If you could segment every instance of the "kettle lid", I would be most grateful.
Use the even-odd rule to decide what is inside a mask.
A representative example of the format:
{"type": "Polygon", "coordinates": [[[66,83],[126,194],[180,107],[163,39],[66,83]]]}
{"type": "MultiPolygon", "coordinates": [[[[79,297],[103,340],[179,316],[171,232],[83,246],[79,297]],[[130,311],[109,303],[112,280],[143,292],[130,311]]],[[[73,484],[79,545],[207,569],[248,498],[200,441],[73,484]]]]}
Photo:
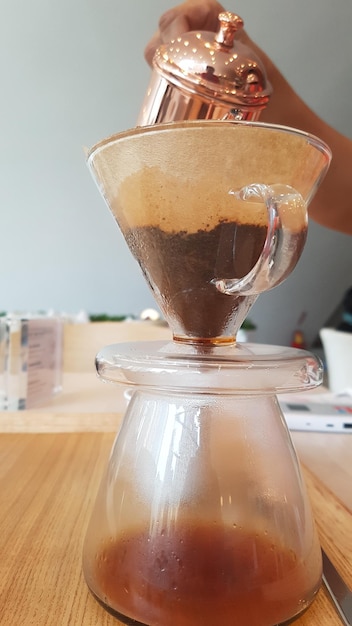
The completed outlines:
{"type": "Polygon", "coordinates": [[[204,31],[195,31],[189,32],[159,47],[154,55],[153,66],[167,81],[177,86],[181,89],[204,98],[226,102],[232,107],[248,106],[253,107],[266,105],[272,92],[271,86],[267,79],[265,69],[262,62],[249,46],[236,39],[236,33],[243,28],[244,22],[238,15],[230,12],[223,12],[218,15],[219,27],[216,33],[204,31]]]}

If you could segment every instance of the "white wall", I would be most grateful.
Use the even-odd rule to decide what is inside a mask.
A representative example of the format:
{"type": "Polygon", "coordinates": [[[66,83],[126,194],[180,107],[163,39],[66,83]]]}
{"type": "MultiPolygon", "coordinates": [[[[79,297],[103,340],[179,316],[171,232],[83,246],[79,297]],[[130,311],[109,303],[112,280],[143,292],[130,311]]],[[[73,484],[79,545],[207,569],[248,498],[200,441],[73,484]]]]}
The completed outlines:
{"type": "MultiPolygon", "coordinates": [[[[51,308],[72,313],[79,311],[136,314],[154,303],[136,265],[94,185],[85,164],[83,150],[105,136],[134,125],[150,74],[143,58],[143,48],[156,26],[160,13],[173,5],[173,1],[121,0],[12,0],[2,3],[0,34],[1,115],[0,256],[0,310],[34,310],[51,308]]],[[[251,0],[228,0],[227,9],[236,11],[244,18],[247,30],[272,57],[300,93],[316,111],[339,130],[352,137],[351,105],[352,97],[352,41],[350,35],[352,8],[351,0],[295,0],[251,0]]],[[[260,297],[251,314],[259,326],[258,341],[287,344],[302,310],[308,313],[304,327],[311,340],[352,283],[352,239],[312,224],[307,246],[299,266],[284,285],[260,297]]]]}

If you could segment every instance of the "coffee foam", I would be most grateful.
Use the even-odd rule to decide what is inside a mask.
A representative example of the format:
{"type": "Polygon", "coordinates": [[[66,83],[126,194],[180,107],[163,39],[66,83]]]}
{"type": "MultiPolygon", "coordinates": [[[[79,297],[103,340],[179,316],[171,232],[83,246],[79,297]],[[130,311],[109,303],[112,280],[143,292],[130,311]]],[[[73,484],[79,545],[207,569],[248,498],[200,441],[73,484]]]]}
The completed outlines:
{"type": "MultiPolygon", "coordinates": [[[[128,177],[121,184],[118,196],[111,205],[112,212],[122,228],[147,227],[159,227],[165,232],[181,232],[193,233],[201,230],[210,231],[221,222],[235,222],[242,225],[266,226],[268,221],[267,209],[264,201],[242,200],[238,191],[231,188],[222,177],[212,173],[207,177],[195,177],[194,181],[180,179],[174,176],[165,174],[157,167],[147,167],[128,177]]],[[[281,210],[285,225],[294,231],[299,231],[306,226],[306,206],[300,195],[290,193],[280,199],[281,210]]]]}
{"type": "Polygon", "coordinates": [[[162,228],[165,232],[182,231],[191,233],[200,230],[210,230],[223,221],[235,221],[242,224],[252,224],[265,225],[267,221],[267,213],[264,203],[248,202],[237,199],[231,192],[231,188],[226,188],[218,177],[213,176],[197,178],[193,181],[181,180],[174,176],[167,175],[155,167],[143,169],[137,173],[126,178],[121,185],[118,198],[111,208],[117,220],[125,223],[130,227],[138,227],[152,226],[162,228]]]}

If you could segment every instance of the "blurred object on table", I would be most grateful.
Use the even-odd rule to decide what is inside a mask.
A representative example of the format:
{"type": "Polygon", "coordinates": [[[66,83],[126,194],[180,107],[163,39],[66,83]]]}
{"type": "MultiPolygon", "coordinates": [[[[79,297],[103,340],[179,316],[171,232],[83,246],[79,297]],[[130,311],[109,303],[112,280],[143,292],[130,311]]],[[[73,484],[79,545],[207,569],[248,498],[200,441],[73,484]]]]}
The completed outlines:
{"type": "Polygon", "coordinates": [[[33,408],[44,404],[62,389],[62,362],[63,320],[59,315],[42,313],[27,313],[5,313],[0,316],[0,410],[19,410],[33,408]]]}
{"type": "Polygon", "coordinates": [[[144,321],[159,321],[161,318],[160,313],[155,309],[151,308],[147,308],[142,311],[140,315],[140,319],[144,321]]]}
{"type": "MultiPolygon", "coordinates": [[[[323,328],[329,328],[352,333],[352,287],[350,287],[344,294],[342,299],[329,317],[323,325],[323,328]]],[[[322,347],[320,331],[312,344],[312,348],[318,348],[322,347]]]]}
{"type": "Polygon", "coordinates": [[[98,313],[96,314],[89,314],[89,315],[85,321],[88,322],[120,322],[134,319],[134,316],[130,315],[121,314],[117,315],[111,315],[104,313],[98,313]]]}
{"type": "Polygon", "coordinates": [[[320,336],[324,350],[327,369],[328,385],[330,390],[335,393],[339,393],[352,388],[352,333],[333,329],[334,328],[324,328],[320,330],[320,336]]]}
{"type": "Polygon", "coordinates": [[[296,328],[293,333],[290,346],[295,348],[306,349],[307,347],[304,333],[302,328],[307,315],[304,310],[300,315],[297,322],[296,328]]]}
{"type": "Polygon", "coordinates": [[[169,328],[160,325],[151,321],[131,320],[118,322],[110,322],[104,321],[100,322],[76,324],[65,324],[64,328],[63,357],[63,370],[66,372],[90,372],[95,371],[95,356],[104,346],[116,343],[130,341],[135,341],[141,338],[144,340],[172,340],[172,334],[169,328]]]}
{"type": "Polygon", "coordinates": [[[337,330],[348,332],[352,333],[352,286],[345,294],[342,304],[342,318],[337,328],[337,330]]]}
{"type": "Polygon", "coordinates": [[[306,344],[304,335],[302,331],[300,330],[295,330],[293,334],[291,342],[291,347],[303,349],[306,349],[306,344]]]}

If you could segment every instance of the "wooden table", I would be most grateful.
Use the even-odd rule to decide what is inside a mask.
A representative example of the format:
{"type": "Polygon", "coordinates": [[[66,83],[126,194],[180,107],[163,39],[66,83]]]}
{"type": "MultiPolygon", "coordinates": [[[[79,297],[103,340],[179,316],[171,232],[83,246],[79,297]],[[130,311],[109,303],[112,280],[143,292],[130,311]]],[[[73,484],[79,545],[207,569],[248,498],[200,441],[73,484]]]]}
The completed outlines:
{"type": "MultiPolygon", "coordinates": [[[[93,372],[65,374],[63,393],[47,406],[37,410],[0,413],[0,487],[1,499],[0,522],[0,625],[5,626],[114,626],[120,623],[104,611],[90,595],[82,575],[81,564],[82,544],[100,481],[121,417],[125,401],[121,391],[98,380],[93,372]]],[[[352,434],[295,433],[293,438],[304,465],[304,472],[319,532],[322,545],[348,584],[352,588],[352,434]]],[[[338,626],[341,622],[326,591],[322,588],[312,606],[295,624],[299,626],[338,626]]]]}

